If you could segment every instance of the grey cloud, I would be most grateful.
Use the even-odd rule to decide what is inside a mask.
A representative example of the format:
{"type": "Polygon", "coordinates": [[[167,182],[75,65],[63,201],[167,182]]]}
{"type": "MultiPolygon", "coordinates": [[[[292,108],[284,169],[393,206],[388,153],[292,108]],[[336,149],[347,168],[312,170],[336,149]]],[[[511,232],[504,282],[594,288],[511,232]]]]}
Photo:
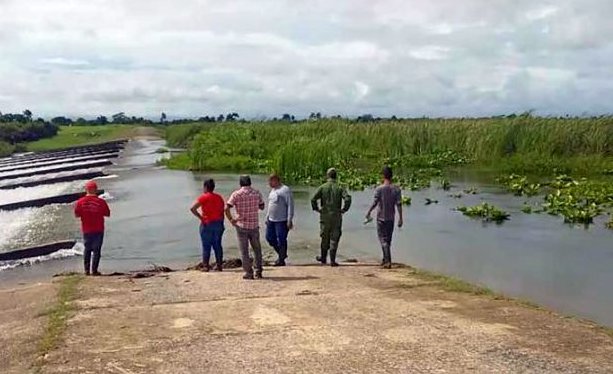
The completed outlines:
{"type": "Polygon", "coordinates": [[[2,0],[0,6],[3,19],[0,28],[0,111],[21,111],[25,106],[43,115],[95,115],[122,111],[137,115],[157,116],[161,112],[194,116],[235,110],[246,116],[274,116],[288,111],[300,116],[315,111],[353,115],[371,112],[378,115],[441,116],[496,114],[536,109],[543,114],[572,114],[612,112],[608,99],[613,92],[613,22],[613,3],[607,0],[570,0],[548,1],[508,0],[441,0],[433,2],[392,0],[374,2],[369,0],[307,1],[286,0],[184,1],[176,3],[159,0],[64,1],[54,0],[2,0]]]}

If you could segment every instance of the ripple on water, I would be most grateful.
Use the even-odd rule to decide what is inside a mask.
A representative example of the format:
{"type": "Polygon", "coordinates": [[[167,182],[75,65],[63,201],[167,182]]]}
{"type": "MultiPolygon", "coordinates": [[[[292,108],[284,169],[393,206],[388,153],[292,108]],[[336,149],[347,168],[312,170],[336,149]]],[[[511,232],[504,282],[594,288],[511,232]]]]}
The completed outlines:
{"type": "Polygon", "coordinates": [[[26,208],[13,211],[0,211],[0,251],[8,251],[54,241],[63,240],[68,240],[78,237],[78,222],[73,218],[72,209],[72,205],[66,204],[50,205],[39,208],[26,208]]]}

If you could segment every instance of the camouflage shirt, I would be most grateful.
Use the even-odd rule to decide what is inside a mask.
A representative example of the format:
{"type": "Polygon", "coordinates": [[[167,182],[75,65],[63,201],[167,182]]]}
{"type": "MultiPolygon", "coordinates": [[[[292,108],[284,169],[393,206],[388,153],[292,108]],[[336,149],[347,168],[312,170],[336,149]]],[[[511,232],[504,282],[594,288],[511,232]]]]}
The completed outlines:
{"type": "Polygon", "coordinates": [[[311,201],[312,209],[319,212],[324,216],[332,216],[339,215],[348,211],[351,205],[351,196],[347,193],[346,189],[342,187],[334,180],[329,180],[329,181],[320,186],[316,191],[311,201]]]}

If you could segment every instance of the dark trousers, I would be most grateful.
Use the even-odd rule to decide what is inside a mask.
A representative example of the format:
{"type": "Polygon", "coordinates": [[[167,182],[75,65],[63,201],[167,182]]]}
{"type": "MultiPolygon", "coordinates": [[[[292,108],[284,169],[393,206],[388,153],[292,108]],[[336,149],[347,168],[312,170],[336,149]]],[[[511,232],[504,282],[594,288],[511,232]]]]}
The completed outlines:
{"type": "Polygon", "coordinates": [[[338,247],[342,233],[342,216],[338,215],[334,216],[323,216],[322,214],[320,224],[321,250],[321,262],[326,264],[327,260],[328,252],[330,253],[330,262],[335,264],[338,247]]]}
{"type": "Polygon", "coordinates": [[[200,224],[200,236],[202,244],[202,251],[203,265],[207,266],[209,264],[212,248],[214,252],[217,265],[222,265],[223,261],[223,256],[222,239],[225,228],[222,220],[219,221],[211,222],[207,224],[200,224]]]}
{"type": "Polygon", "coordinates": [[[86,273],[90,273],[90,265],[92,258],[92,252],[93,254],[93,263],[91,267],[91,272],[95,273],[98,272],[98,269],[101,256],[101,250],[103,242],[104,233],[84,233],[83,236],[85,249],[84,252],[84,268],[86,273]]]}
{"type": "Polygon", "coordinates": [[[287,257],[287,249],[288,245],[287,241],[288,233],[289,233],[288,228],[287,221],[276,222],[268,221],[266,231],[266,239],[270,246],[272,246],[278,255],[278,261],[283,262],[287,257]]]}
{"type": "Polygon", "coordinates": [[[394,221],[377,221],[377,232],[379,240],[381,244],[383,255],[383,264],[391,264],[391,247],[392,237],[394,229],[394,221]]]}

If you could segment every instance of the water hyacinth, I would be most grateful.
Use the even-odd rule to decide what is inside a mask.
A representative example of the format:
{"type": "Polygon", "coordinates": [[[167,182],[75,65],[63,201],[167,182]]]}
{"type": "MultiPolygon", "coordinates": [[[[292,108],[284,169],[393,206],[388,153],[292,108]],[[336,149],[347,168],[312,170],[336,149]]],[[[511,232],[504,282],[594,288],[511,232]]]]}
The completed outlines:
{"type": "Polygon", "coordinates": [[[412,204],[412,198],[409,196],[402,196],[401,200],[401,204],[404,205],[408,206],[412,204]]]}
{"type": "Polygon", "coordinates": [[[506,220],[510,219],[510,214],[497,208],[494,206],[487,203],[483,203],[476,206],[471,207],[461,206],[456,209],[461,212],[466,216],[474,218],[481,218],[482,220],[487,222],[490,221],[498,223],[502,223],[506,220]]]}
{"type": "Polygon", "coordinates": [[[574,223],[589,224],[593,223],[594,218],[600,215],[613,206],[613,185],[605,182],[590,182],[584,179],[578,181],[566,175],[562,175],[555,178],[552,182],[548,184],[552,191],[545,196],[545,202],[542,209],[550,214],[563,216],[565,223],[574,223]]]}
{"type": "Polygon", "coordinates": [[[540,191],[541,185],[538,183],[530,183],[527,177],[525,176],[515,174],[511,174],[511,175],[503,177],[498,178],[497,182],[503,185],[508,191],[513,193],[517,196],[533,196],[537,195],[540,191]]]}

